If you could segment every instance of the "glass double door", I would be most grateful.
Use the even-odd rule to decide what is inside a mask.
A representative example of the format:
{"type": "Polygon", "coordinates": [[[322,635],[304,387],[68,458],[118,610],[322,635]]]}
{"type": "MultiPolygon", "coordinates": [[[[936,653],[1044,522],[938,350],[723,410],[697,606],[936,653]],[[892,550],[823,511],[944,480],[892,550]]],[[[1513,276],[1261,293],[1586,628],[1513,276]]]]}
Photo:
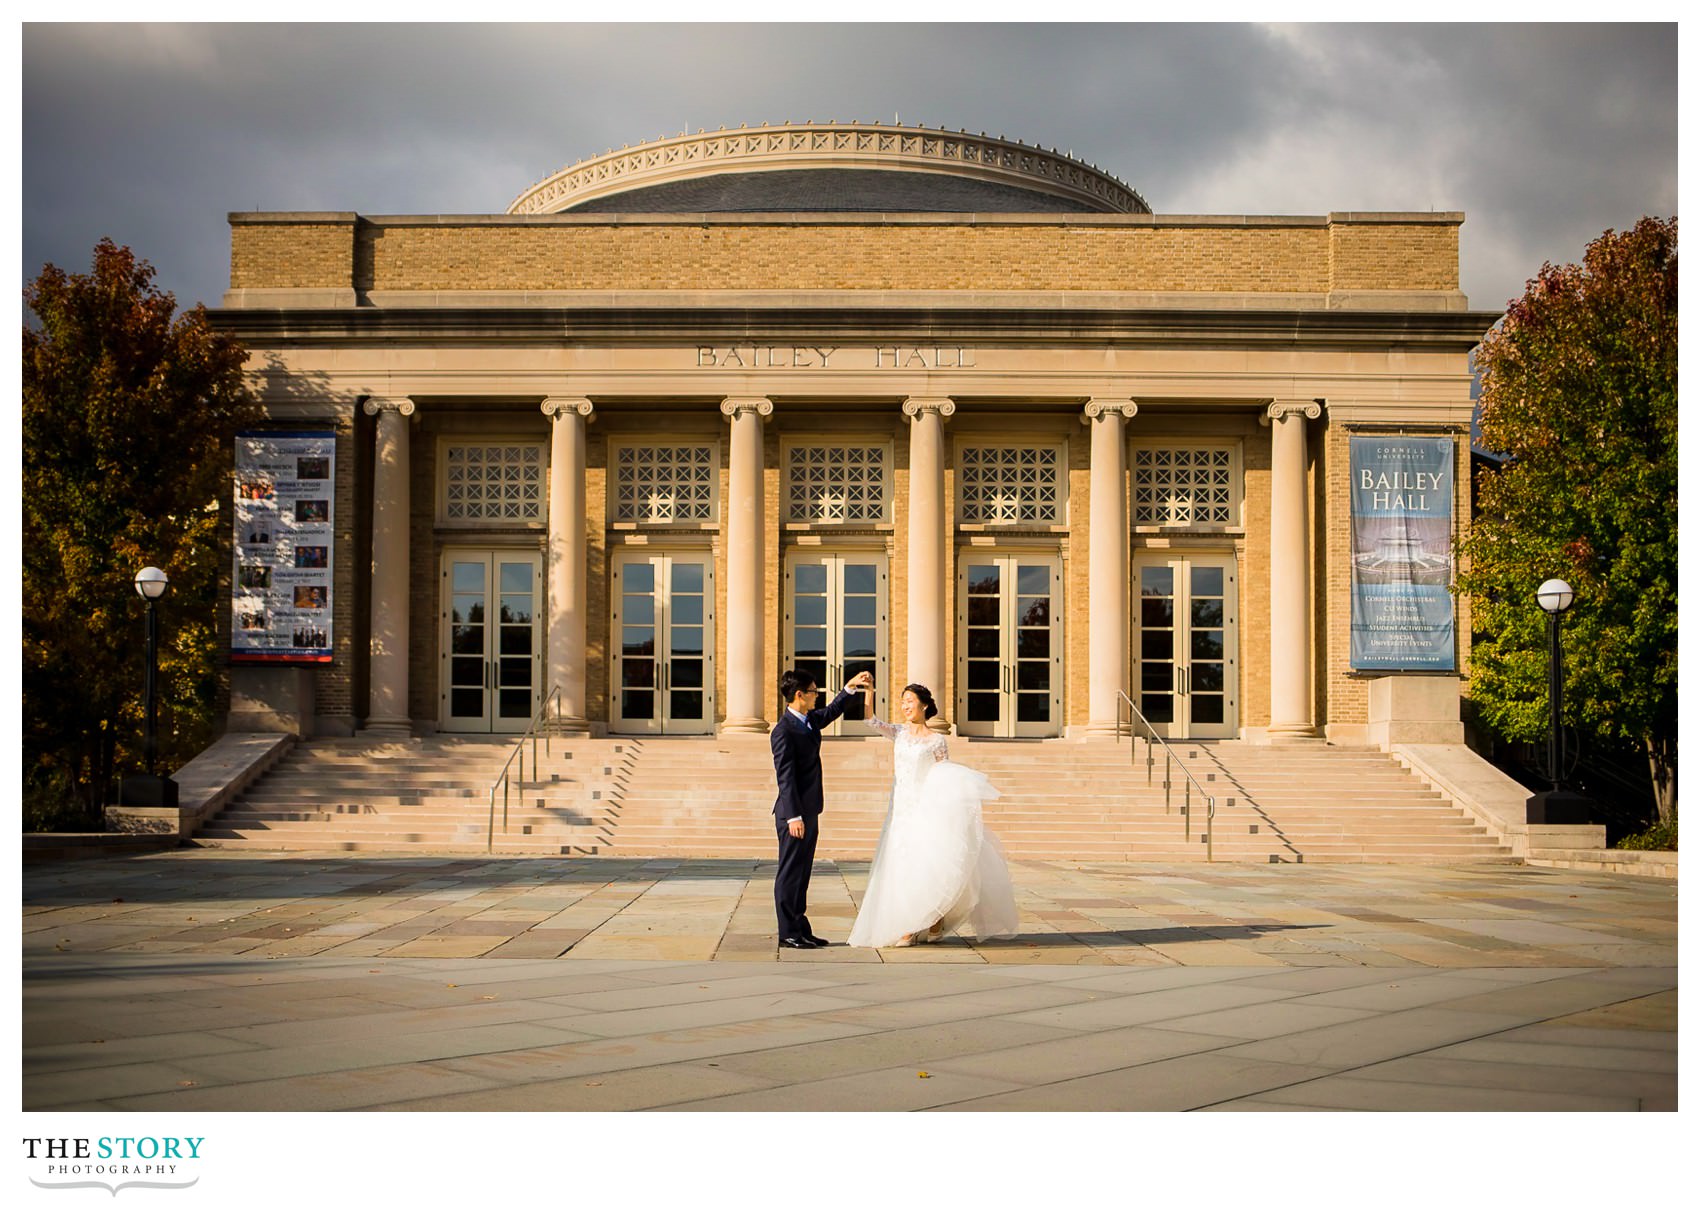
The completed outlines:
{"type": "Polygon", "coordinates": [[[713,562],[709,552],[666,552],[628,549],[613,556],[610,594],[612,613],[611,730],[625,734],[701,734],[713,732],[715,715],[713,562]]]}
{"type": "Polygon", "coordinates": [[[870,713],[890,719],[888,678],[888,563],[884,553],[824,552],[793,552],[785,559],[783,669],[797,669],[814,675],[821,693],[818,702],[823,705],[852,678],[865,671],[874,675],[874,692],[852,697],[843,716],[824,731],[825,735],[866,735],[872,732],[863,722],[870,713]]]}
{"type": "Polygon", "coordinates": [[[958,730],[965,735],[1012,738],[1057,736],[1062,729],[1061,561],[1053,556],[987,553],[979,549],[964,549],[958,559],[958,730]]]}
{"type": "Polygon", "coordinates": [[[1185,556],[1150,554],[1138,557],[1135,566],[1134,680],[1139,708],[1160,736],[1200,740],[1238,735],[1237,612],[1237,564],[1234,557],[1185,556]]]}
{"type": "Polygon", "coordinates": [[[440,729],[449,732],[524,732],[541,705],[542,637],[541,556],[536,551],[446,550],[441,564],[440,729]]]}

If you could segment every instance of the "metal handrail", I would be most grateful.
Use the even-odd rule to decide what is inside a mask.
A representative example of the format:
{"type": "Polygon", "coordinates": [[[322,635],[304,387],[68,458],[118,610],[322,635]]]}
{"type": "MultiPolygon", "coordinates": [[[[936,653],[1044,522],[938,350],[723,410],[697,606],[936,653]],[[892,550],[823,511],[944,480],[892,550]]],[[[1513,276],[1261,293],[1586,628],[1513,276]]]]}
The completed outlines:
{"type": "MultiPolygon", "coordinates": [[[[559,701],[561,692],[557,684],[544,697],[543,704],[532,719],[525,733],[521,735],[489,790],[489,817],[487,835],[487,851],[493,852],[495,797],[498,786],[502,788],[504,832],[507,828],[511,782],[509,772],[517,758],[519,764],[517,777],[520,784],[524,785],[524,746],[528,739],[531,743],[532,772],[533,780],[537,781],[537,741],[541,723],[549,716],[550,708],[554,707],[554,720],[560,720],[559,701]]],[[[542,731],[545,756],[552,755],[550,731],[542,731]]]]}
{"type": "Polygon", "coordinates": [[[1152,779],[1154,764],[1153,741],[1165,750],[1165,813],[1172,812],[1172,769],[1178,766],[1186,780],[1183,790],[1183,815],[1185,819],[1186,840],[1190,842],[1191,832],[1190,799],[1192,788],[1197,788],[1206,805],[1206,819],[1203,833],[1207,851],[1207,862],[1213,861],[1213,825],[1215,798],[1208,793],[1168,744],[1155,730],[1126,693],[1117,690],[1117,734],[1119,738],[1122,726],[1122,703],[1127,706],[1131,761],[1137,763],[1137,735],[1133,727],[1136,720],[1144,726],[1147,748],[1147,767],[1148,785],[1152,779]]]}

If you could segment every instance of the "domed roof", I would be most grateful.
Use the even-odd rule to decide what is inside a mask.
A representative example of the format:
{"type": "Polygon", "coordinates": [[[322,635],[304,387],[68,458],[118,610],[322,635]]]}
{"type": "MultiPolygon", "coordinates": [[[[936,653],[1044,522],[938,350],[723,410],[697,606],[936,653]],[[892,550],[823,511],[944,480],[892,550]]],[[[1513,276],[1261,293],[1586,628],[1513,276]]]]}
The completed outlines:
{"type": "Polygon", "coordinates": [[[508,207],[509,214],[590,213],[720,213],[838,211],[1025,213],[1151,213],[1143,198],[1119,180],[1068,155],[997,137],[875,123],[804,123],[687,134],[637,145],[571,165],[527,190],[508,207]]]}

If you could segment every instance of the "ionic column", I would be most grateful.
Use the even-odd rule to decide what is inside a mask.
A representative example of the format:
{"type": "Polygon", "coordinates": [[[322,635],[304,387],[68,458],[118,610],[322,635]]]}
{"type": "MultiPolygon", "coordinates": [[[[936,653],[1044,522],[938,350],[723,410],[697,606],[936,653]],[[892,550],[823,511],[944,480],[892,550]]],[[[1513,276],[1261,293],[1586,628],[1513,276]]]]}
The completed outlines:
{"type": "Polygon", "coordinates": [[[547,562],[548,595],[547,678],[543,691],[560,688],[558,730],[574,733],[588,732],[586,685],[587,545],[585,502],[586,426],[595,406],[583,397],[552,397],[541,402],[541,410],[551,421],[551,440],[547,562]]]}
{"type": "Polygon", "coordinates": [[[954,402],[947,398],[908,398],[902,408],[911,421],[908,517],[907,672],[902,682],[919,682],[933,691],[941,712],[929,723],[935,731],[947,731],[944,667],[947,589],[944,583],[945,548],[943,420],[955,412],[954,402]]]}
{"type": "Polygon", "coordinates": [[[1128,660],[1129,537],[1126,478],[1126,422],[1138,412],[1132,400],[1094,399],[1085,405],[1083,423],[1090,427],[1089,608],[1089,718],[1086,730],[1087,737],[1115,736],[1118,722],[1119,692],[1125,692],[1128,660]]]}
{"type": "Polygon", "coordinates": [[[409,418],[415,411],[414,401],[404,398],[368,398],[362,406],[367,415],[377,417],[374,458],[370,630],[369,705],[364,731],[405,736],[412,732],[409,706],[410,518],[409,418]]]}
{"type": "Polygon", "coordinates": [[[1265,413],[1272,430],[1270,537],[1270,690],[1271,718],[1268,733],[1271,740],[1310,736],[1316,733],[1312,716],[1309,574],[1310,570],[1306,432],[1307,421],[1321,416],[1320,404],[1309,399],[1271,402],[1265,413]]]}
{"type": "Polygon", "coordinates": [[[764,533],[763,419],[773,413],[773,404],[766,398],[725,398],[720,408],[731,424],[728,500],[726,504],[727,597],[726,712],[721,733],[766,733],[771,729],[763,708],[774,699],[763,681],[766,617],[764,587],[765,564],[764,533]]]}

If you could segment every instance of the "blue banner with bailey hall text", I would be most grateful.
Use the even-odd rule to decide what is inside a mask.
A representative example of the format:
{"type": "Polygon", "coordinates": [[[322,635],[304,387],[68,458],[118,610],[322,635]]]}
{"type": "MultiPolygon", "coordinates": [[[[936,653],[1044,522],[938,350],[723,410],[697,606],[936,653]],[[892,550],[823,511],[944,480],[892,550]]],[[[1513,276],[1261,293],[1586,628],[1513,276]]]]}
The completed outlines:
{"type": "Polygon", "coordinates": [[[1452,510],[1456,494],[1453,438],[1352,437],[1350,441],[1352,600],[1349,661],[1354,670],[1452,670],[1456,669],[1452,580],[1452,510]]]}

